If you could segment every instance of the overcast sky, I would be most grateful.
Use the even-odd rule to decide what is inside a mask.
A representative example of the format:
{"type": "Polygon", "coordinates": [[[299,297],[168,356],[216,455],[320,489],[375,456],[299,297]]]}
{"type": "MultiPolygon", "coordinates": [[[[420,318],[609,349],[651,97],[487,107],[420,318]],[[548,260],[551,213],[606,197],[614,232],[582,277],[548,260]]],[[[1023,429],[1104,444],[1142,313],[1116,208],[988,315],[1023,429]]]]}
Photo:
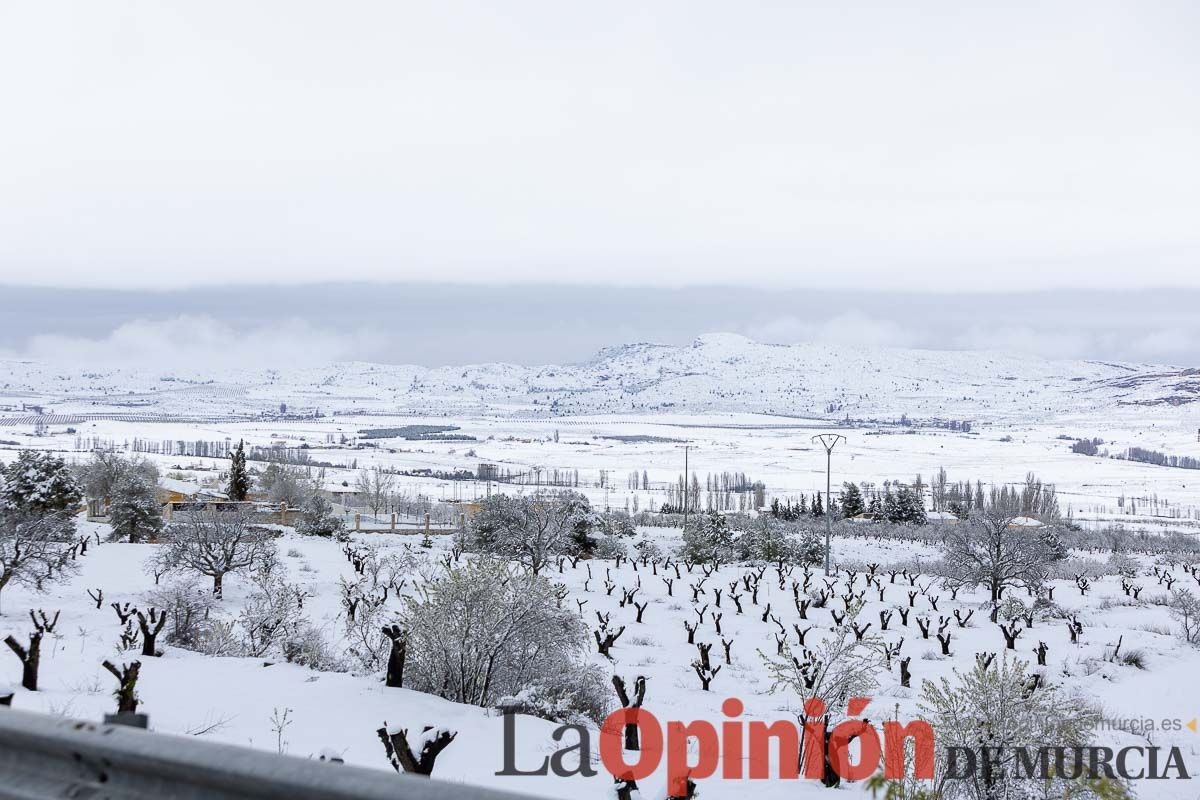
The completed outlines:
{"type": "Polygon", "coordinates": [[[838,345],[1010,351],[1064,359],[1090,359],[1200,366],[1200,290],[1071,290],[984,294],[723,288],[618,288],[594,286],[339,283],[298,287],[250,286],[178,290],[75,290],[7,287],[0,313],[0,359],[16,357],[99,365],[141,365],[167,371],[184,364],[199,369],[222,366],[301,366],[340,360],[437,365],[494,362],[547,364],[585,361],[606,347],[639,341],[684,345],[703,333],[734,332],[768,343],[817,342],[838,345]]]}
{"type": "Polygon", "coordinates": [[[0,7],[0,283],[108,287],[151,287],[348,280],[579,283],[614,286],[713,285],[963,290],[1200,285],[1200,3],[1190,0],[1023,2],[660,2],[632,4],[561,2],[407,2],[14,0],[0,7]]]}

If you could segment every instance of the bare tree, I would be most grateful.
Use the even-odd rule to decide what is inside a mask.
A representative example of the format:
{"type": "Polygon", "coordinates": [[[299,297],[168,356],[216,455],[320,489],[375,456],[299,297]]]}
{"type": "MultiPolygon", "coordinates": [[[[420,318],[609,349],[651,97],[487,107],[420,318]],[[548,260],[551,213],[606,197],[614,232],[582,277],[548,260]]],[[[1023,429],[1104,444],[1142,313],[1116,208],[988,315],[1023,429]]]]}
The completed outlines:
{"type": "Polygon", "coordinates": [[[484,502],[481,510],[471,520],[472,542],[477,549],[505,557],[522,565],[536,575],[540,574],[550,560],[559,553],[587,549],[592,525],[596,521],[586,497],[574,492],[565,492],[560,494],[540,493],[530,496],[493,495],[484,502]]]}
{"type": "Polygon", "coordinates": [[[219,598],[222,594],[224,576],[229,574],[266,565],[276,557],[276,548],[268,533],[252,528],[247,517],[239,511],[234,512],[209,510],[178,515],[166,529],[162,537],[162,545],[155,560],[159,566],[209,577],[213,579],[213,594],[219,598]]]}
{"type": "Polygon", "coordinates": [[[385,752],[390,764],[397,772],[429,777],[432,772],[439,754],[457,737],[457,732],[442,728],[436,729],[426,725],[417,741],[420,746],[419,753],[414,753],[408,739],[408,729],[389,727],[386,723],[376,731],[385,748],[385,752]]]}
{"type": "Polygon", "coordinates": [[[43,637],[46,633],[52,633],[58,621],[60,612],[56,612],[51,620],[44,611],[39,611],[40,620],[31,609],[29,613],[35,629],[31,634],[28,647],[23,646],[11,635],[5,638],[4,642],[22,663],[22,686],[29,691],[38,691],[38,677],[40,662],[40,650],[43,637]]]}
{"type": "Polygon", "coordinates": [[[950,587],[983,585],[989,587],[992,603],[998,602],[1004,589],[1011,586],[1021,586],[1034,589],[1045,581],[1049,564],[1056,557],[1044,529],[1014,525],[1014,521],[1020,514],[1020,506],[996,504],[973,514],[966,522],[953,527],[944,540],[945,580],[950,587]]]}
{"type": "Polygon", "coordinates": [[[278,504],[285,504],[290,508],[301,508],[305,503],[317,490],[317,486],[308,469],[297,466],[272,462],[264,470],[259,479],[260,489],[265,492],[271,503],[278,504]]]}
{"type": "Polygon", "coordinates": [[[1172,590],[1168,606],[1171,615],[1180,622],[1182,637],[1190,644],[1200,643],[1200,600],[1188,590],[1172,590]]]}
{"type": "Polygon", "coordinates": [[[387,504],[392,493],[395,483],[395,476],[376,466],[370,469],[361,470],[356,481],[355,488],[359,497],[370,510],[373,516],[377,516],[387,504]]]}
{"type": "MultiPolygon", "coordinates": [[[[799,656],[785,643],[783,656],[769,656],[759,651],[772,680],[771,691],[789,689],[805,700],[819,700],[824,710],[820,716],[825,723],[826,739],[837,716],[843,714],[851,698],[870,696],[878,686],[878,675],[887,668],[887,655],[881,638],[869,636],[859,639],[847,625],[834,629],[825,640],[811,648],[803,647],[799,656]]],[[[836,786],[840,781],[826,752],[823,781],[826,786],[836,786]]],[[[803,768],[803,754],[801,750],[799,768],[803,768]]],[[[807,715],[800,714],[802,724],[807,721],[807,715]]],[[[848,613],[852,621],[858,609],[848,613]]]]}
{"type": "Polygon", "coordinates": [[[127,665],[123,664],[119,669],[109,661],[105,660],[102,664],[103,668],[110,672],[118,681],[118,688],[113,693],[118,703],[118,714],[135,714],[140,700],[136,692],[136,687],[140,673],[141,661],[135,661],[127,665]]]}
{"type": "Polygon", "coordinates": [[[85,495],[91,501],[101,506],[112,499],[118,484],[131,476],[140,476],[153,487],[158,481],[158,468],[147,459],[139,457],[128,459],[115,452],[98,450],[93,452],[91,458],[77,468],[85,495]]]}
{"type": "Polygon", "coordinates": [[[75,543],[73,522],[66,513],[35,515],[12,511],[0,513],[0,597],[9,583],[30,587],[37,591],[44,591],[48,585],[65,580],[77,572],[77,562],[70,557],[72,547],[75,543]]]}

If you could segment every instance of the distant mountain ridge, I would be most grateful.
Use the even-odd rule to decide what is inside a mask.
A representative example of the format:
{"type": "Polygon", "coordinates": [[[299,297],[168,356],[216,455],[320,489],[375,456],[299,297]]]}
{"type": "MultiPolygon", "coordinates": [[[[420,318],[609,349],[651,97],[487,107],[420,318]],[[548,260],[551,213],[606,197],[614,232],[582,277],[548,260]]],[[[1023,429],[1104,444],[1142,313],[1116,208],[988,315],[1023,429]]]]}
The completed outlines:
{"type": "Polygon", "coordinates": [[[179,366],[71,369],[61,365],[24,361],[0,361],[6,378],[0,388],[0,415],[14,417],[36,404],[60,413],[136,412],[145,414],[190,415],[402,413],[468,413],[542,416],[603,413],[742,412],[831,419],[1000,420],[1074,412],[1092,413],[1131,407],[1183,406],[1200,400],[1200,370],[1131,363],[1049,359],[987,351],[943,351],[806,343],[791,345],[763,344],[737,334],[705,334],[686,346],[635,343],[606,347],[583,363],[532,367],[503,363],[436,368],[351,362],[297,368],[208,370],[179,366]]]}

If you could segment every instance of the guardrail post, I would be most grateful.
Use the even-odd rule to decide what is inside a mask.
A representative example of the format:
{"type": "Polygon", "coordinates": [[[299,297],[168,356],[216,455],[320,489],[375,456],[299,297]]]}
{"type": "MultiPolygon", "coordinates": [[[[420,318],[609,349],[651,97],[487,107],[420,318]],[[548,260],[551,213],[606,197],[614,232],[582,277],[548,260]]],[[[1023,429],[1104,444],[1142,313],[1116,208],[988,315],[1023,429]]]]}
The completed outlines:
{"type": "Polygon", "coordinates": [[[108,714],[104,715],[104,724],[119,725],[127,727],[143,729],[148,729],[148,715],[144,713],[126,713],[108,714]]]}

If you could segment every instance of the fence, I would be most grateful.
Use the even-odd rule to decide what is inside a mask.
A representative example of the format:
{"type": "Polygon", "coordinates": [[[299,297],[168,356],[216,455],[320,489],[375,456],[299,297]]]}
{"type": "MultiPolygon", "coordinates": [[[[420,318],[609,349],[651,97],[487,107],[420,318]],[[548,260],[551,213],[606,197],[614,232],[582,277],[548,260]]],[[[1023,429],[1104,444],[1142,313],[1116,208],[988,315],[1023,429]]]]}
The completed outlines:
{"type": "Polygon", "coordinates": [[[326,762],[318,762],[182,737],[154,733],[121,726],[92,724],[0,707],[0,800],[33,800],[37,798],[101,798],[108,800],[216,800],[285,798],[297,800],[530,800],[527,796],[326,762]]]}

